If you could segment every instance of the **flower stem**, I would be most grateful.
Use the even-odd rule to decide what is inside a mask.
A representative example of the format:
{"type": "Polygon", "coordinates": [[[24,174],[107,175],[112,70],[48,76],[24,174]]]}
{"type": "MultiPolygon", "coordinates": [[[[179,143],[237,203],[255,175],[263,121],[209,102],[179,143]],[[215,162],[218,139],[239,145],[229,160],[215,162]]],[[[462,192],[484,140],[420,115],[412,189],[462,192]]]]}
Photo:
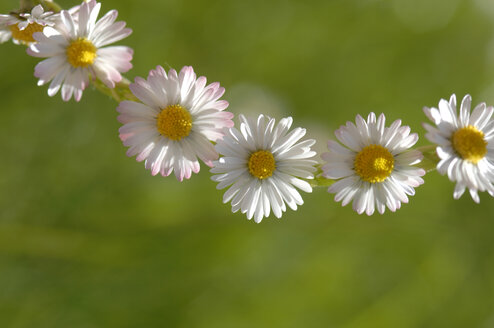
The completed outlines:
{"type": "Polygon", "coordinates": [[[322,172],[321,165],[323,164],[316,164],[315,166],[317,170],[314,174],[314,179],[303,179],[307,182],[313,187],[327,187],[333,184],[335,181],[331,179],[326,178],[322,176],[323,170],[322,172]]]}
{"type": "Polygon", "coordinates": [[[308,180],[312,187],[326,187],[331,186],[334,182],[335,184],[335,180],[329,179],[326,178],[321,175],[317,175],[314,179],[308,180]]]}
{"type": "Polygon", "coordinates": [[[62,7],[56,3],[52,1],[38,0],[36,0],[33,2],[41,4],[47,11],[58,12],[62,11],[62,7]]]}
{"type": "Polygon", "coordinates": [[[93,80],[92,83],[95,88],[102,93],[114,99],[115,101],[120,102],[126,100],[139,101],[138,98],[133,95],[129,88],[130,81],[123,76],[122,81],[115,84],[115,88],[110,88],[104,84],[101,80],[97,79],[93,80]]]}
{"type": "Polygon", "coordinates": [[[42,0],[20,0],[20,13],[26,13],[31,11],[31,9],[37,5],[42,5],[45,10],[45,11],[58,12],[59,12],[63,9],[58,4],[52,1],[42,0]]]}
{"type": "Polygon", "coordinates": [[[428,146],[424,146],[416,148],[416,150],[422,151],[423,157],[422,161],[418,164],[416,166],[421,168],[428,172],[435,170],[440,159],[439,158],[436,152],[436,145],[426,145],[428,146]]]}

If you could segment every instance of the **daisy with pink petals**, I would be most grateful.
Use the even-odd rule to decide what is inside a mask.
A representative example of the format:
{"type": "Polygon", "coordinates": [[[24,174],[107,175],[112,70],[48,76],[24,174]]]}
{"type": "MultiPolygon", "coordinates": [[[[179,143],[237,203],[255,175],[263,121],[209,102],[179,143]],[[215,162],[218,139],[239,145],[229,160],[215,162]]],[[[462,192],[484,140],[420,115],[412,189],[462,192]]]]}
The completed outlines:
{"type": "Polygon", "coordinates": [[[96,20],[102,5],[94,0],[82,3],[78,10],[73,14],[69,11],[62,10],[60,14],[61,23],[53,27],[45,27],[42,33],[34,33],[33,37],[37,42],[28,48],[28,54],[37,57],[48,58],[36,66],[34,75],[39,78],[38,85],[43,85],[51,81],[48,90],[48,96],[54,96],[61,88],[62,100],[69,101],[73,95],[77,102],[81,99],[83,91],[89,83],[89,77],[98,78],[109,88],[114,88],[116,83],[122,80],[121,72],[127,72],[132,66],[133,49],[123,46],[104,47],[110,44],[121,40],[131,34],[132,30],[125,27],[126,22],[115,22],[118,14],[117,10],[112,10],[100,19],[96,20]]]}
{"type": "Polygon", "coordinates": [[[117,109],[121,113],[118,117],[119,121],[124,124],[119,130],[121,139],[124,145],[129,147],[127,153],[129,157],[137,155],[137,161],[145,161],[145,168],[151,170],[152,175],[168,176],[174,171],[178,180],[189,179],[192,173],[198,173],[200,169],[199,158],[207,165],[212,167],[212,161],[217,159],[218,155],[211,141],[215,141],[224,135],[223,129],[233,127],[233,113],[224,111],[229,105],[227,101],[218,99],[224,94],[224,88],[217,82],[206,85],[206,78],[202,76],[197,79],[192,66],[183,67],[179,74],[172,68],[168,73],[159,65],[155,70],[150,71],[147,79],[137,77],[134,84],[130,84],[130,90],[142,102],[126,101],[121,102],[117,109]]]}
{"type": "Polygon", "coordinates": [[[400,208],[402,203],[408,203],[408,195],[415,195],[415,188],[424,183],[421,177],[425,174],[424,170],[413,166],[421,161],[423,155],[419,150],[409,150],[418,140],[418,135],[414,133],[410,134],[410,127],[401,125],[401,120],[394,121],[389,128],[385,126],[385,117],[382,113],[377,120],[375,113],[370,113],[366,122],[359,114],[356,118],[356,124],[349,122],[335,131],[336,138],[344,145],[334,141],[327,141],[330,152],[322,154],[322,158],[327,162],[322,168],[324,177],[331,179],[340,179],[329,187],[328,192],[335,193],[335,201],[342,201],[343,207],[353,200],[353,209],[360,214],[372,215],[376,210],[383,215],[386,206],[393,212],[400,208]]]}

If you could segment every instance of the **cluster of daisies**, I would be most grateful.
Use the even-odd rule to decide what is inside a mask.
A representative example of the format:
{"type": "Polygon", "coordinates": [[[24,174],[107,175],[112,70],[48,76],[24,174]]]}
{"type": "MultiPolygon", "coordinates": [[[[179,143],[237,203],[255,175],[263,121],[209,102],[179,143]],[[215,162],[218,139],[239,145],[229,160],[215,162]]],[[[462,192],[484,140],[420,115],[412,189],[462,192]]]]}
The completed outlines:
{"type": "MultiPolygon", "coordinates": [[[[272,213],[279,219],[288,207],[295,211],[303,202],[300,191],[308,193],[324,179],[324,184],[330,184],[328,191],[344,206],[351,202],[356,213],[371,215],[376,211],[382,214],[386,208],[394,212],[415,193],[415,188],[424,183],[425,170],[419,166],[424,154],[414,148],[419,136],[398,120],[386,127],[385,116],[370,113],[366,119],[358,115],[354,122],[348,122],[335,131],[336,141],[328,141],[329,152],[321,154],[324,164],[319,164],[315,159],[317,153],[310,148],[316,143],[314,139],[303,139],[307,131],[299,127],[291,129],[293,121],[291,117],[278,120],[262,115],[247,118],[239,114],[239,125],[235,126],[232,113],[227,111],[229,103],[221,98],[226,90],[217,82],[208,84],[204,76],[197,77],[192,67],[187,66],[178,71],[157,66],[145,79],[138,77],[127,86],[132,97],[120,102],[117,108],[119,121],[123,124],[119,131],[124,146],[128,147],[127,155],[145,163],[145,167],[154,175],[168,176],[173,172],[178,180],[188,179],[200,170],[200,161],[208,166],[218,189],[225,189],[223,203],[231,203],[232,211],[246,214],[247,218],[259,222],[272,213]]],[[[84,89],[92,82],[100,81],[110,90],[123,79],[121,74],[130,70],[133,50],[124,46],[107,46],[126,37],[131,33],[124,22],[116,22],[117,11],[111,10],[98,20],[101,4],[93,0],[89,0],[73,8],[56,12],[45,11],[51,1],[47,0],[25,12],[0,16],[0,43],[12,39],[14,43],[28,45],[28,55],[44,58],[36,67],[34,75],[39,79],[39,86],[49,83],[48,95],[53,96],[61,89],[62,100],[80,100],[84,89]]],[[[458,114],[455,94],[448,101],[440,100],[438,108],[424,108],[425,114],[434,124],[423,124],[427,131],[426,138],[437,146],[436,151],[439,158],[437,170],[455,183],[454,198],[459,198],[467,188],[474,201],[479,202],[478,192],[486,191],[494,198],[494,131],[493,108],[481,103],[471,111],[471,96],[463,97],[458,114]]]]}

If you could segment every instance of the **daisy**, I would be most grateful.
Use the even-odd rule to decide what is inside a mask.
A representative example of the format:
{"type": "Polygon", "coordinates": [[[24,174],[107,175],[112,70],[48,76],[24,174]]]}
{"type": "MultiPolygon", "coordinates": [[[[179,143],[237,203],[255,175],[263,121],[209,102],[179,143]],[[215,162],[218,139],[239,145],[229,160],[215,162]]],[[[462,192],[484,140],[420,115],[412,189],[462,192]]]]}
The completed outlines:
{"type": "Polygon", "coordinates": [[[316,142],[312,139],[298,142],[306,133],[306,129],[298,128],[288,133],[293,121],[291,117],[284,118],[276,125],[274,119],[261,115],[256,119],[247,119],[240,114],[240,131],[235,128],[229,129],[223,139],[218,141],[215,148],[223,157],[213,163],[214,167],[210,171],[215,174],[211,179],[219,183],[216,189],[223,189],[230,186],[223,196],[223,203],[231,202],[233,212],[241,211],[246,214],[249,221],[253,216],[256,223],[260,223],[263,217],[269,217],[271,209],[278,219],[286,209],[285,202],[292,210],[296,210],[298,205],[304,204],[302,198],[295,187],[309,193],[313,191],[310,184],[302,179],[313,179],[314,166],[317,162],[309,159],[317,154],[309,148],[316,142]]]}
{"type": "Polygon", "coordinates": [[[382,113],[377,120],[374,113],[370,113],[366,122],[359,114],[356,118],[356,125],[350,122],[335,131],[335,135],[342,145],[334,141],[328,141],[328,148],[330,152],[322,154],[322,158],[327,162],[322,168],[324,177],[331,179],[340,179],[328,188],[328,192],[335,193],[335,201],[342,201],[343,207],[353,200],[353,209],[361,215],[364,211],[368,215],[372,215],[376,209],[379,213],[383,214],[386,206],[393,212],[401,207],[401,203],[408,203],[408,195],[414,195],[414,189],[423,183],[424,170],[413,166],[421,161],[423,155],[418,150],[407,150],[419,140],[416,133],[410,134],[409,126],[401,126],[401,120],[394,121],[389,128],[385,127],[385,117],[382,113]]]}
{"type": "Polygon", "coordinates": [[[211,141],[215,141],[223,136],[223,128],[233,127],[233,113],[224,111],[229,105],[227,101],[218,99],[224,94],[224,88],[217,82],[210,84],[206,86],[206,78],[202,76],[197,78],[192,67],[186,66],[178,73],[172,69],[168,73],[159,65],[155,70],[150,71],[147,80],[138,77],[129,87],[132,92],[142,103],[131,101],[122,101],[116,110],[121,113],[118,117],[119,121],[124,124],[119,130],[121,139],[124,145],[130,147],[127,152],[128,157],[137,155],[137,161],[145,161],[145,168],[151,170],[152,176],[159,173],[163,176],[169,176],[173,170],[178,180],[190,179],[192,172],[198,173],[200,169],[198,158],[202,160],[207,166],[212,166],[212,161],[219,157],[211,141]]]}
{"type": "Polygon", "coordinates": [[[34,75],[39,78],[38,85],[43,85],[51,81],[48,90],[48,95],[53,96],[61,89],[63,100],[69,101],[73,94],[76,101],[81,99],[83,91],[89,83],[89,77],[98,78],[109,88],[114,88],[115,83],[122,80],[121,72],[127,72],[132,66],[131,61],[133,54],[133,50],[127,47],[122,46],[102,47],[127,37],[133,31],[125,27],[125,22],[115,22],[118,14],[116,10],[112,10],[96,22],[101,5],[94,0],[82,3],[77,12],[73,15],[68,11],[61,10],[61,23],[54,27],[45,27],[42,33],[36,33],[32,36],[38,42],[30,46],[27,53],[33,56],[47,58],[36,66],[34,75]]]}
{"type": "Polygon", "coordinates": [[[31,9],[31,13],[22,13],[18,16],[12,15],[0,15],[0,43],[6,42],[12,37],[14,43],[19,44],[31,44],[37,41],[33,37],[33,33],[42,31],[45,26],[54,26],[59,16],[59,15],[49,12],[45,13],[43,8],[40,4],[31,9]]]}
{"type": "Polygon", "coordinates": [[[449,179],[456,183],[453,195],[455,199],[460,198],[467,187],[474,202],[480,202],[478,191],[488,191],[490,195],[494,197],[494,121],[490,120],[494,109],[484,103],[477,105],[471,114],[471,95],[466,95],[462,101],[458,116],[456,106],[456,97],[453,93],[449,102],[441,98],[438,109],[424,107],[424,113],[436,125],[423,124],[427,131],[426,138],[437,145],[436,151],[440,159],[436,169],[442,174],[447,174],[449,179]]]}

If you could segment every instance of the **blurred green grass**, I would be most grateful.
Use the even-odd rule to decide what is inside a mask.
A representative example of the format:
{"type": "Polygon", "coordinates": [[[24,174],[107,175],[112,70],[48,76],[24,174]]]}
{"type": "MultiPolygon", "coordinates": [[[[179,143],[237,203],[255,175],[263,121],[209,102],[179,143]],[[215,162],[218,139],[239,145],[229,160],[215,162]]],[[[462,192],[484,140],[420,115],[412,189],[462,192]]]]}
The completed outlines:
{"type": "MultiPolygon", "coordinates": [[[[435,172],[427,174],[425,184],[417,189],[417,194],[397,212],[369,217],[356,215],[349,207],[341,208],[323,188],[304,196],[305,204],[297,212],[287,212],[281,220],[270,217],[258,225],[239,214],[231,214],[229,206],[221,204],[222,192],[216,190],[206,167],[189,181],[180,184],[173,178],[151,177],[140,162],[127,158],[118,136],[116,104],[106,97],[87,89],[80,103],[64,103],[59,96],[48,98],[45,87],[37,87],[32,68],[40,60],[24,55],[24,49],[9,43],[0,46],[1,106],[0,117],[0,327],[346,327],[494,327],[494,200],[484,193],[478,206],[466,195],[459,201],[452,200],[453,184],[435,172]]],[[[126,21],[135,33],[121,43],[135,48],[134,68],[127,77],[145,76],[156,64],[178,68],[192,64],[197,73],[224,85],[231,112],[268,112],[278,118],[293,115],[296,126],[306,126],[322,150],[332,131],[359,113],[384,112],[390,121],[399,118],[424,136],[422,106],[436,106],[440,98],[471,93],[475,102],[494,103],[494,31],[492,6],[488,0],[420,1],[389,0],[274,1],[151,1],[105,0],[102,10],[119,9],[119,18],[126,21]]],[[[1,2],[0,11],[5,13],[17,7],[15,0],[1,2]]],[[[73,1],[60,1],[65,8],[78,4],[73,1]]]]}

